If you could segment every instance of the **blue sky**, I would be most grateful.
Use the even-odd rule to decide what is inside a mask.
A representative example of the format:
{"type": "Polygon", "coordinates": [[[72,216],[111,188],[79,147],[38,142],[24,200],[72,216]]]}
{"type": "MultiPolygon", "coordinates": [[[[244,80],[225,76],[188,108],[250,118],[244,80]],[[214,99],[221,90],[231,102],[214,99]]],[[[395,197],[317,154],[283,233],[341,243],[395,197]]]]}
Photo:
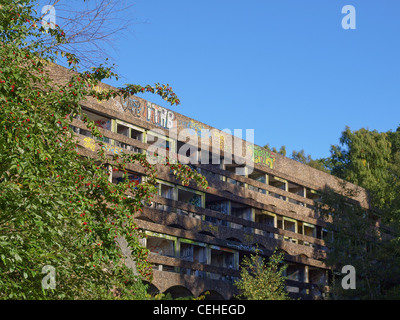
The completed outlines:
{"type": "Polygon", "coordinates": [[[338,143],[341,133],[347,124],[353,131],[363,127],[380,131],[395,130],[400,123],[399,91],[400,77],[400,0],[273,0],[201,0],[135,0],[129,14],[134,20],[132,32],[115,40],[117,51],[113,53],[122,80],[112,84],[121,86],[125,83],[152,84],[157,82],[170,84],[183,103],[177,107],[171,107],[161,99],[149,94],[140,95],[144,98],[219,129],[255,129],[255,144],[262,145],[267,143],[278,148],[285,144],[290,155],[291,151],[303,149],[315,158],[328,156],[330,145],[338,143]],[[342,29],[342,7],[349,4],[356,8],[356,30],[346,30],[342,29]]]}

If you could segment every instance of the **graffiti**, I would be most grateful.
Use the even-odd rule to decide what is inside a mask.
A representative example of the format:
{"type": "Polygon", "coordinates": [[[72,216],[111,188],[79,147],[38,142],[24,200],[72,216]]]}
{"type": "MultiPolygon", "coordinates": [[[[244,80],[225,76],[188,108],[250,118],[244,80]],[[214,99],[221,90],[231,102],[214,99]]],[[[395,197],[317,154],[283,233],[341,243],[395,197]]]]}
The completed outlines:
{"type": "Polygon", "coordinates": [[[180,253],[181,260],[182,259],[192,261],[193,261],[193,246],[188,246],[190,247],[183,248],[180,253]]]}
{"type": "MultiPolygon", "coordinates": [[[[107,152],[109,152],[113,154],[120,154],[124,152],[124,149],[117,147],[106,143],[101,147],[107,152]]],[[[95,151],[96,147],[96,141],[93,139],[88,137],[86,138],[85,138],[83,143],[84,147],[92,151],[95,151]]]]}
{"type": "MultiPolygon", "coordinates": [[[[128,179],[129,181],[134,183],[136,186],[141,183],[141,177],[137,175],[128,175],[128,179]]],[[[118,177],[117,179],[116,177],[116,184],[123,183],[125,180],[126,179],[122,177],[118,177]]]]}
{"type": "Polygon", "coordinates": [[[154,245],[156,246],[149,246],[148,248],[150,252],[158,254],[162,254],[163,250],[162,249],[159,245],[154,245]]]}
{"type": "Polygon", "coordinates": [[[216,130],[211,130],[212,137],[218,141],[219,138],[220,146],[220,150],[223,150],[227,152],[232,152],[232,150],[231,146],[227,143],[232,139],[226,140],[224,135],[216,130]]]}
{"type": "Polygon", "coordinates": [[[129,112],[133,115],[137,117],[141,117],[140,116],[142,109],[140,102],[140,101],[137,100],[130,97],[129,97],[126,99],[125,100],[122,96],[121,99],[121,106],[124,112],[129,112]]]}
{"type": "Polygon", "coordinates": [[[219,148],[220,150],[224,150],[231,153],[232,149],[230,145],[229,145],[227,140],[224,134],[215,129],[210,129],[202,124],[193,120],[186,121],[184,120],[178,120],[178,125],[184,128],[185,129],[193,129],[198,137],[203,138],[211,138],[217,141],[219,141],[219,148]]]}
{"type": "Polygon", "coordinates": [[[91,151],[95,151],[95,140],[94,140],[90,138],[85,138],[83,143],[85,148],[91,150],[91,151]]]}
{"type": "Polygon", "coordinates": [[[229,246],[237,249],[241,251],[246,251],[253,252],[257,249],[259,250],[261,254],[265,254],[263,250],[264,249],[256,248],[255,246],[251,245],[247,245],[240,243],[239,243],[235,241],[226,240],[229,244],[229,246]]]}
{"type": "Polygon", "coordinates": [[[209,137],[209,132],[205,130],[209,130],[203,125],[202,124],[192,120],[187,121],[181,120],[178,121],[179,126],[181,126],[184,128],[189,129],[193,129],[196,133],[198,137],[209,137]],[[202,134],[202,130],[204,130],[203,132],[202,134]],[[205,133],[205,136],[201,136],[204,135],[205,133]]]}
{"type": "Polygon", "coordinates": [[[145,120],[165,129],[170,129],[174,127],[175,113],[167,109],[147,101],[145,106],[138,100],[131,97],[125,98],[121,97],[120,102],[115,99],[115,104],[121,111],[130,113],[136,117],[141,117],[145,118],[145,120]]]}
{"type": "Polygon", "coordinates": [[[203,230],[206,231],[208,231],[214,234],[218,234],[219,230],[218,226],[208,224],[204,224],[203,226],[203,230]]]}
{"type": "Polygon", "coordinates": [[[249,244],[253,243],[254,239],[254,236],[251,234],[244,234],[244,239],[245,243],[251,243],[249,244]]]}
{"type": "Polygon", "coordinates": [[[123,153],[124,151],[124,149],[118,147],[113,145],[108,144],[104,144],[102,147],[106,152],[110,152],[110,153],[118,155],[119,154],[123,153]]]}
{"type": "Polygon", "coordinates": [[[111,130],[111,120],[109,119],[98,119],[100,120],[96,120],[95,122],[97,126],[106,130],[111,130]]]}
{"type": "Polygon", "coordinates": [[[213,202],[215,203],[207,204],[206,208],[212,210],[227,214],[228,214],[228,202],[213,202]]]}
{"type": "Polygon", "coordinates": [[[275,155],[273,152],[267,150],[267,149],[254,145],[250,145],[249,147],[248,145],[248,150],[252,156],[252,161],[255,163],[260,163],[270,167],[272,169],[276,160],[275,155]]]}
{"type": "Polygon", "coordinates": [[[200,207],[202,206],[201,200],[201,196],[197,195],[193,195],[188,201],[187,203],[188,203],[195,206],[200,207]]]}
{"type": "Polygon", "coordinates": [[[147,104],[143,111],[143,115],[149,123],[150,122],[156,125],[166,129],[170,129],[174,126],[175,114],[171,111],[167,109],[151,103],[147,101],[147,104]]]}

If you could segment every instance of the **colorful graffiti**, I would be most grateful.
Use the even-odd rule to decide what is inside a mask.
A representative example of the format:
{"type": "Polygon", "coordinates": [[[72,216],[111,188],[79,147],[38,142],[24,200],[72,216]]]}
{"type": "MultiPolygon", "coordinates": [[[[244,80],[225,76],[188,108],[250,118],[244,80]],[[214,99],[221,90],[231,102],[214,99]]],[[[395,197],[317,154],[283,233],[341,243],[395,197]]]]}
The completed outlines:
{"type": "Polygon", "coordinates": [[[101,120],[96,120],[95,122],[97,126],[106,130],[111,130],[111,120],[109,119],[99,119],[101,120]]]}
{"type": "Polygon", "coordinates": [[[196,133],[198,137],[203,137],[201,136],[208,137],[209,137],[209,132],[207,131],[203,131],[203,134],[201,130],[205,130],[209,129],[202,124],[192,120],[187,121],[183,120],[178,120],[178,125],[186,129],[193,129],[196,133]],[[204,134],[205,132],[205,136],[204,134]]]}
{"type": "Polygon", "coordinates": [[[219,138],[219,148],[220,150],[224,150],[228,152],[232,152],[232,148],[229,143],[229,139],[226,139],[225,135],[218,130],[216,129],[211,129],[200,123],[193,120],[187,120],[189,121],[182,120],[178,120],[178,125],[183,128],[186,129],[193,129],[198,137],[203,138],[210,138],[210,137],[217,140],[217,142],[219,138]]]}
{"type": "Polygon", "coordinates": [[[85,137],[83,144],[85,148],[91,150],[91,151],[95,151],[95,140],[87,137],[86,139],[85,137]]]}
{"type": "Polygon", "coordinates": [[[110,144],[105,144],[101,147],[107,152],[109,152],[113,154],[117,154],[116,155],[120,154],[124,152],[124,149],[118,147],[110,144]]]}
{"type": "Polygon", "coordinates": [[[174,112],[162,107],[147,101],[145,106],[138,100],[137,100],[132,97],[124,98],[122,96],[119,103],[117,100],[114,101],[116,105],[120,110],[124,112],[128,112],[137,117],[144,117],[146,121],[150,122],[162,128],[166,129],[170,129],[174,127],[175,116],[174,112]]]}
{"type": "Polygon", "coordinates": [[[151,103],[147,101],[146,108],[144,108],[144,112],[143,115],[149,123],[150,122],[156,125],[166,129],[170,129],[174,127],[175,114],[171,111],[167,109],[151,103]]]}
{"type": "MultiPolygon", "coordinates": [[[[136,186],[137,185],[141,183],[141,176],[135,175],[128,175],[128,177],[129,181],[133,182],[136,186]]],[[[121,183],[125,181],[125,178],[121,177],[117,177],[119,178],[116,178],[116,182],[117,184],[121,183]]]]}
{"type": "Polygon", "coordinates": [[[121,103],[120,105],[123,111],[126,112],[128,111],[129,112],[133,115],[137,117],[140,117],[142,109],[140,101],[137,100],[131,97],[129,97],[125,99],[122,96],[121,99],[121,103]]]}
{"type": "MultiPolygon", "coordinates": [[[[115,154],[120,154],[124,152],[124,149],[118,147],[107,143],[106,143],[101,147],[107,152],[109,152],[115,154]]],[[[88,137],[84,139],[83,144],[84,147],[92,151],[95,151],[96,147],[96,141],[93,139],[88,137]]]]}
{"type": "Polygon", "coordinates": [[[271,168],[272,169],[276,160],[275,155],[273,152],[267,150],[267,149],[254,145],[250,145],[249,147],[248,145],[248,150],[252,156],[252,161],[257,164],[258,163],[263,164],[271,168]]]}
{"type": "Polygon", "coordinates": [[[232,138],[226,140],[224,134],[214,129],[215,130],[211,130],[212,139],[213,138],[214,138],[218,140],[219,138],[220,146],[220,150],[223,150],[227,152],[232,152],[232,145],[231,147],[232,141],[231,143],[232,138]],[[230,142],[230,144],[228,143],[230,142]]]}

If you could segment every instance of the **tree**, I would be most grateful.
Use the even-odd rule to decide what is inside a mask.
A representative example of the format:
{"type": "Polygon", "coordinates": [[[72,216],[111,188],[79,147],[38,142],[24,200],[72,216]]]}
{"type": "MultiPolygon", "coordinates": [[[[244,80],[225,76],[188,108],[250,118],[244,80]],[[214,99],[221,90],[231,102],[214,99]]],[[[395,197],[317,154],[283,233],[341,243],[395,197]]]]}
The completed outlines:
{"type": "Polygon", "coordinates": [[[299,162],[307,165],[314,168],[327,173],[330,173],[328,169],[325,167],[324,162],[325,164],[325,160],[324,158],[318,159],[312,159],[311,155],[305,155],[305,153],[303,149],[299,151],[297,151],[293,150],[292,152],[291,159],[295,160],[299,162]]]}
{"type": "Polygon", "coordinates": [[[398,250],[394,244],[393,239],[384,234],[385,230],[377,222],[377,213],[361,207],[350,199],[358,195],[354,188],[348,186],[347,182],[342,182],[341,191],[326,189],[322,194],[318,212],[330,223],[326,226],[330,236],[325,241],[328,248],[326,257],[324,261],[334,274],[334,280],[331,285],[330,296],[334,299],[364,299],[368,300],[381,299],[387,295],[387,291],[395,286],[399,278],[396,274],[399,270],[399,261],[394,253],[398,250]],[[355,289],[347,289],[342,286],[343,276],[341,272],[342,268],[349,265],[355,268],[355,289]]]}
{"type": "Polygon", "coordinates": [[[283,275],[288,265],[282,265],[283,257],[283,253],[278,253],[276,249],[270,257],[267,263],[264,258],[259,255],[259,250],[256,250],[255,255],[251,254],[250,257],[245,256],[241,263],[240,279],[235,281],[235,285],[242,293],[237,297],[250,300],[289,300],[288,293],[284,291],[286,278],[283,275]]]}
{"type": "Polygon", "coordinates": [[[53,27],[52,22],[53,18],[61,27],[65,35],[66,42],[54,42],[53,37],[43,37],[43,45],[46,47],[53,47],[62,52],[68,52],[72,53],[80,59],[80,64],[86,67],[89,67],[100,64],[107,58],[112,60],[111,50],[115,51],[114,42],[116,37],[120,38],[126,35],[129,31],[134,20],[129,15],[129,10],[132,6],[129,1],[105,0],[85,1],[77,0],[40,0],[41,7],[38,7],[38,13],[47,25],[44,27],[53,27]]]}
{"type": "Polygon", "coordinates": [[[375,130],[371,131],[363,128],[353,132],[347,126],[340,139],[340,145],[335,145],[331,146],[331,156],[327,162],[327,165],[333,175],[358,185],[370,191],[372,204],[377,208],[383,210],[391,208],[391,203],[397,198],[396,191],[399,185],[398,178],[392,175],[391,168],[393,156],[391,142],[387,133],[380,133],[375,130]]]}
{"type": "Polygon", "coordinates": [[[271,149],[269,145],[270,144],[267,144],[263,147],[270,151],[281,154],[281,155],[286,156],[286,146],[283,145],[279,150],[279,152],[274,146],[271,151],[271,149]]]}
{"type": "MultiPolygon", "coordinates": [[[[63,82],[55,81],[51,75],[54,60],[58,51],[57,46],[47,46],[43,36],[52,38],[53,43],[66,43],[65,33],[59,26],[46,31],[40,24],[41,20],[36,12],[37,2],[33,0],[16,1],[0,0],[0,223],[0,299],[102,299],[106,298],[139,299],[149,298],[141,279],[151,281],[152,269],[147,259],[148,250],[140,245],[140,238],[145,236],[135,223],[133,215],[151,201],[158,167],[150,164],[144,154],[122,154],[118,156],[109,156],[103,148],[102,134],[95,124],[82,113],[80,102],[86,99],[107,99],[121,95],[125,97],[147,91],[161,96],[173,105],[179,104],[179,100],[169,87],[157,84],[153,86],[129,85],[125,87],[98,92],[94,88],[103,79],[118,77],[110,67],[102,66],[79,72],[79,60],[73,53],[63,52],[70,67],[70,77],[63,82]],[[93,136],[99,139],[97,157],[84,157],[79,154],[79,149],[70,126],[72,120],[79,115],[85,121],[93,136]],[[148,177],[138,185],[128,179],[127,168],[133,165],[148,177]],[[126,265],[126,257],[118,244],[123,238],[126,242],[135,264],[137,273],[126,265]],[[124,172],[124,181],[116,185],[109,182],[109,170],[124,172]]],[[[204,178],[186,166],[171,161],[166,164],[185,184],[192,180],[204,188],[208,185],[204,178]]]]}
{"type": "Polygon", "coordinates": [[[358,185],[368,190],[370,207],[368,210],[360,207],[349,199],[357,195],[344,181],[340,195],[328,189],[323,194],[320,209],[324,216],[332,221],[328,228],[333,234],[333,238],[329,245],[326,263],[340,273],[341,265],[353,265],[357,272],[357,290],[343,290],[340,281],[334,285],[334,293],[337,298],[368,299],[382,299],[394,297],[400,292],[400,279],[398,275],[400,270],[399,247],[400,234],[399,230],[399,214],[400,204],[398,200],[400,171],[399,142],[399,129],[395,132],[380,132],[363,129],[352,131],[347,126],[340,139],[340,145],[331,145],[331,157],[327,159],[325,163],[332,173],[340,178],[358,185]]]}

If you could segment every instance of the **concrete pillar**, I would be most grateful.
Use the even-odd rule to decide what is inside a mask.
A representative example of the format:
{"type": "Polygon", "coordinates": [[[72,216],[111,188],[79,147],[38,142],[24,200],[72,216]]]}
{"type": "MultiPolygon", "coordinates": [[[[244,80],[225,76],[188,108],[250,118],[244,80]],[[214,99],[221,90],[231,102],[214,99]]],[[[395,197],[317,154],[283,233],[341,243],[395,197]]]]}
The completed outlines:
{"type": "MultiPolygon", "coordinates": [[[[180,258],[180,238],[177,238],[174,242],[174,248],[175,246],[174,254],[175,258],[180,258]]],[[[180,271],[180,267],[174,267],[175,271],[179,273],[180,271]]]]}

